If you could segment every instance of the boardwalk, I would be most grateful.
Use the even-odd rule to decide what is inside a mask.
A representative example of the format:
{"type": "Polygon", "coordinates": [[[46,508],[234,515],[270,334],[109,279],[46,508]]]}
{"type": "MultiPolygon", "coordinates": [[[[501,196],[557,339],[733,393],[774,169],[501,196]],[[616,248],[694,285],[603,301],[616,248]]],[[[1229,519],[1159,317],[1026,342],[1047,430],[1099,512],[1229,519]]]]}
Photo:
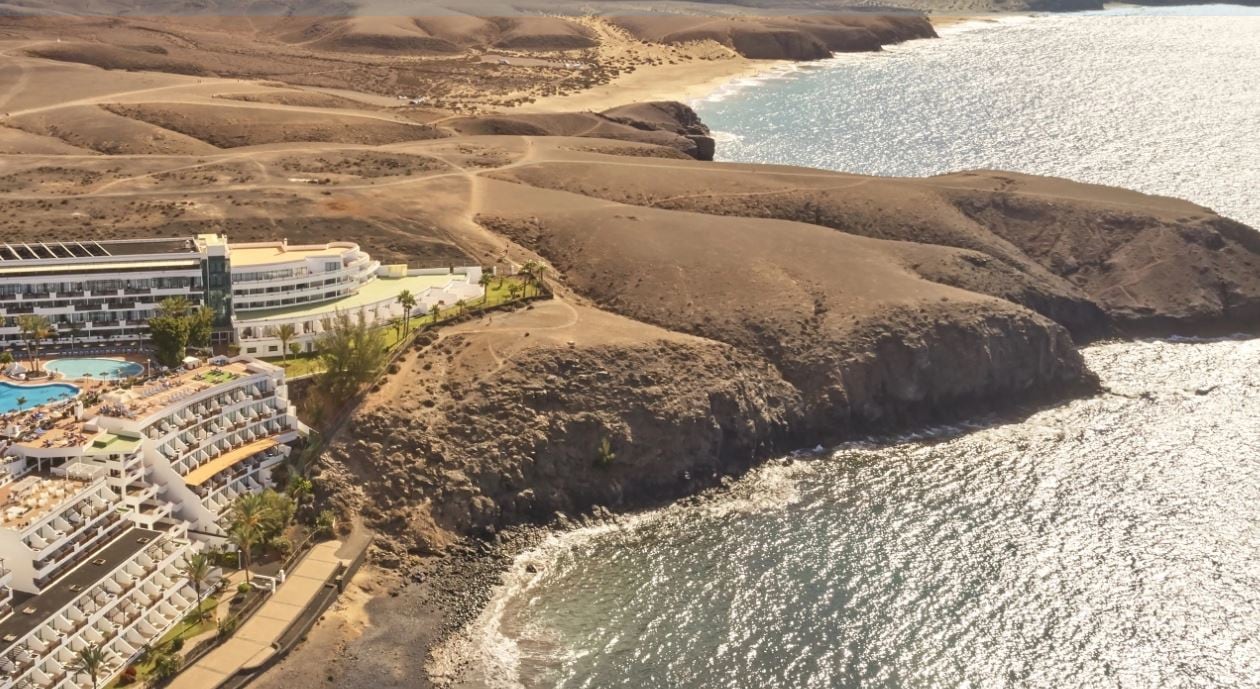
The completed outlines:
{"type": "Polygon", "coordinates": [[[286,580],[252,617],[244,623],[231,639],[194,664],[185,669],[170,685],[171,689],[213,689],[241,668],[255,666],[266,660],[273,652],[273,645],[316,596],[342,561],[335,555],[342,544],[339,540],[317,544],[288,576],[286,580]]]}

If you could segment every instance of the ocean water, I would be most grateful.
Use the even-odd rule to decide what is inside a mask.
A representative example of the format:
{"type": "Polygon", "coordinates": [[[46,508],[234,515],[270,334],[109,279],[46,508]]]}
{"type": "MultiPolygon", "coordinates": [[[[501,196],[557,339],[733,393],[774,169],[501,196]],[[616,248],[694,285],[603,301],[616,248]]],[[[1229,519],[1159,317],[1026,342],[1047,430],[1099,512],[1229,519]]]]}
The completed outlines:
{"type": "Polygon", "coordinates": [[[620,523],[561,535],[519,559],[494,603],[472,631],[482,641],[490,676],[504,686],[605,688],[924,687],[1097,688],[1254,687],[1260,685],[1260,409],[1260,340],[1127,343],[1090,347],[1086,357],[1111,392],[1035,414],[1020,422],[941,431],[936,436],[849,445],[814,456],[784,460],[754,472],[716,500],[628,517],[620,523]]]}
{"type": "Polygon", "coordinates": [[[717,135],[719,160],[790,164],[889,176],[926,176],[964,169],[1000,169],[1057,176],[1188,199],[1260,228],[1260,8],[1213,6],[1192,9],[1129,10],[972,23],[941,31],[944,40],[916,41],[876,54],[843,55],[827,62],[795,67],[773,78],[739,81],[694,106],[717,135]]]}
{"type": "MultiPolygon", "coordinates": [[[[709,500],[629,516],[607,525],[556,535],[518,559],[482,615],[446,651],[474,665],[465,686],[660,689],[861,688],[1157,689],[1260,686],[1260,339],[1210,341],[1147,341],[1093,346],[1084,354],[1109,391],[1012,421],[988,419],[914,436],[872,440],[773,461],[709,500]]],[[[877,56],[846,57],[722,94],[700,107],[703,117],[725,135],[718,151],[724,159],[792,163],[879,174],[926,175],[960,168],[993,167],[1061,175],[1187,197],[1260,227],[1260,11],[1167,17],[1168,11],[1040,18],[959,30],[941,41],[916,42],[877,56]]]]}

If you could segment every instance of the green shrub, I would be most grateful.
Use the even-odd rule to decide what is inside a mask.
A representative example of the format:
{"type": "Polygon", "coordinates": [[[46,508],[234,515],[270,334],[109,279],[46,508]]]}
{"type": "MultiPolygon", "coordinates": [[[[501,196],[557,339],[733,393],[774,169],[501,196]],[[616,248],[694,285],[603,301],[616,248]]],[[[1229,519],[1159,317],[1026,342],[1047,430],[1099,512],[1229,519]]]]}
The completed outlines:
{"type": "Polygon", "coordinates": [[[220,620],[218,627],[218,634],[222,637],[229,636],[234,633],[239,625],[239,618],[234,615],[229,615],[220,620]]]}
{"type": "Polygon", "coordinates": [[[612,448],[611,441],[605,436],[597,448],[595,462],[597,466],[606,467],[612,464],[616,457],[616,455],[612,448]]]}

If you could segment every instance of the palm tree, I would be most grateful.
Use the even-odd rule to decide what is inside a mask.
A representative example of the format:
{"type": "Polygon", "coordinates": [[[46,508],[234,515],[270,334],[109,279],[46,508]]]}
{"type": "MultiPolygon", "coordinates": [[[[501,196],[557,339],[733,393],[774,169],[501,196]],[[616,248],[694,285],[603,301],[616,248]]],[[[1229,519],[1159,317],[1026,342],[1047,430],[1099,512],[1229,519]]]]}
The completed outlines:
{"type": "Polygon", "coordinates": [[[68,327],[71,347],[74,347],[78,339],[82,337],[84,330],[83,324],[77,321],[71,321],[68,327]]]}
{"type": "Polygon", "coordinates": [[[232,523],[228,530],[227,537],[229,541],[238,548],[240,563],[245,572],[247,584],[251,582],[251,551],[259,536],[258,529],[249,527],[241,523],[232,523]]]}
{"type": "Polygon", "coordinates": [[[396,298],[398,303],[404,308],[404,332],[409,331],[409,321],[412,311],[416,305],[416,300],[413,294],[408,290],[402,290],[396,298]]]}
{"type": "Polygon", "coordinates": [[[238,497],[231,507],[229,514],[228,539],[240,549],[247,584],[251,580],[250,567],[251,548],[259,541],[268,518],[268,507],[259,493],[248,493],[238,497]]]}
{"type": "Polygon", "coordinates": [[[276,337],[281,342],[282,356],[283,360],[287,362],[289,342],[295,337],[297,333],[296,326],[291,323],[286,323],[279,326],[276,330],[276,337]]]}
{"type": "Polygon", "coordinates": [[[483,290],[482,301],[483,304],[488,303],[489,299],[490,286],[494,278],[488,272],[482,272],[478,281],[479,286],[481,286],[483,290]]]}
{"type": "Polygon", "coordinates": [[[18,317],[18,326],[26,345],[28,356],[33,365],[33,370],[39,370],[39,363],[35,356],[35,348],[39,342],[49,337],[52,331],[51,322],[43,315],[27,314],[18,317]]]}
{"type": "Polygon", "coordinates": [[[465,300],[461,299],[456,301],[455,305],[457,312],[457,316],[462,316],[466,309],[466,304],[465,300]]]}
{"type": "Polygon", "coordinates": [[[202,608],[204,588],[212,572],[213,567],[209,557],[204,552],[198,552],[185,559],[180,571],[193,587],[197,597],[197,619],[201,619],[205,616],[202,608]]]}
{"type": "Polygon", "coordinates": [[[433,324],[437,325],[441,312],[440,305],[435,303],[430,308],[429,312],[432,319],[433,324]]]}
{"type": "Polygon", "coordinates": [[[104,650],[98,645],[94,644],[82,649],[70,663],[69,669],[77,674],[86,674],[90,677],[92,689],[97,689],[99,685],[99,674],[105,669],[106,657],[104,650]]]}
{"type": "Polygon", "coordinates": [[[530,260],[525,262],[519,270],[518,273],[524,277],[527,286],[534,286],[541,294],[542,277],[547,268],[540,262],[535,260],[530,260]]]}
{"type": "Polygon", "coordinates": [[[545,279],[548,268],[544,263],[538,263],[533,273],[533,281],[539,295],[542,294],[546,284],[545,279]]]}

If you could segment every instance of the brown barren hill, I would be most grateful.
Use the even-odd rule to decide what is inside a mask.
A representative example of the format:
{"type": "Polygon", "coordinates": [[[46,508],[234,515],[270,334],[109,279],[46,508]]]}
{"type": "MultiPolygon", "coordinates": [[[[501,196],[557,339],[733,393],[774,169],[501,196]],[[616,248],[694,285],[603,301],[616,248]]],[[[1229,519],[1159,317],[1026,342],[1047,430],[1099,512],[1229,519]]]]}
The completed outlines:
{"type": "Polygon", "coordinates": [[[1260,312],[1260,237],[1250,228],[1184,201],[1048,178],[988,172],[967,173],[924,179],[890,179],[779,167],[662,162],[649,165],[595,163],[545,162],[493,174],[544,188],[566,190],[632,204],[713,214],[798,220],[870,237],[950,246],[980,252],[1025,275],[1020,281],[994,279],[986,285],[976,284],[975,275],[940,275],[937,279],[1019,302],[1059,321],[1085,336],[1098,334],[1107,321],[1128,329],[1171,328],[1189,331],[1257,322],[1260,312]]]}
{"type": "Polygon", "coordinates": [[[193,59],[179,59],[170,57],[166,48],[156,44],[140,45],[107,45],[87,43],[60,43],[53,45],[36,47],[26,50],[29,55],[60,61],[86,64],[109,70],[150,71],[197,76],[210,74],[206,68],[193,59]]]}
{"type": "Polygon", "coordinates": [[[398,121],[382,117],[297,110],[257,108],[195,103],[112,104],[107,108],[115,114],[179,132],[222,148],[289,142],[335,142],[373,145],[438,138],[443,135],[432,126],[398,121]]]}
{"type": "Polygon", "coordinates": [[[765,357],[802,391],[808,407],[836,430],[929,414],[946,399],[957,403],[1080,381],[1082,366],[1061,326],[1008,302],[932,282],[915,273],[913,263],[922,253],[953,254],[957,249],[931,248],[859,237],[804,223],[717,216],[618,206],[564,193],[515,193],[497,186],[480,222],[547,257],[570,286],[604,308],[660,326],[724,342],[765,357]],[[962,356],[984,341],[982,360],[960,364],[962,356]],[[1008,370],[1004,357],[1022,358],[1025,363],[1019,372],[1008,370]]]}
{"type": "Polygon", "coordinates": [[[505,135],[586,137],[657,145],[672,148],[693,158],[705,160],[712,159],[714,147],[706,129],[689,135],[686,129],[663,117],[653,120],[637,120],[627,116],[617,117],[595,113],[564,113],[544,114],[507,113],[495,115],[481,115],[447,120],[440,126],[462,135],[505,135]]]}
{"type": "Polygon", "coordinates": [[[57,139],[71,146],[107,154],[200,154],[217,150],[215,146],[197,137],[187,135],[177,130],[115,114],[95,105],[84,105],[47,110],[9,118],[3,121],[4,125],[35,135],[57,139]]]}
{"type": "Polygon", "coordinates": [[[936,32],[925,17],[905,15],[897,16],[868,16],[848,14],[837,16],[778,17],[690,17],[656,16],[616,17],[610,21],[639,40],[655,43],[676,44],[710,41],[729,47],[745,57],[756,59],[814,60],[827,58],[834,52],[878,51],[885,45],[913,39],[936,37],[936,32]]]}
{"type": "Polygon", "coordinates": [[[290,39],[301,39],[302,43],[319,49],[370,53],[453,54],[472,49],[493,49],[549,52],[593,48],[597,42],[590,30],[572,21],[554,17],[477,17],[464,15],[416,17],[398,16],[361,16],[323,19],[297,35],[289,34],[290,39]]]}

